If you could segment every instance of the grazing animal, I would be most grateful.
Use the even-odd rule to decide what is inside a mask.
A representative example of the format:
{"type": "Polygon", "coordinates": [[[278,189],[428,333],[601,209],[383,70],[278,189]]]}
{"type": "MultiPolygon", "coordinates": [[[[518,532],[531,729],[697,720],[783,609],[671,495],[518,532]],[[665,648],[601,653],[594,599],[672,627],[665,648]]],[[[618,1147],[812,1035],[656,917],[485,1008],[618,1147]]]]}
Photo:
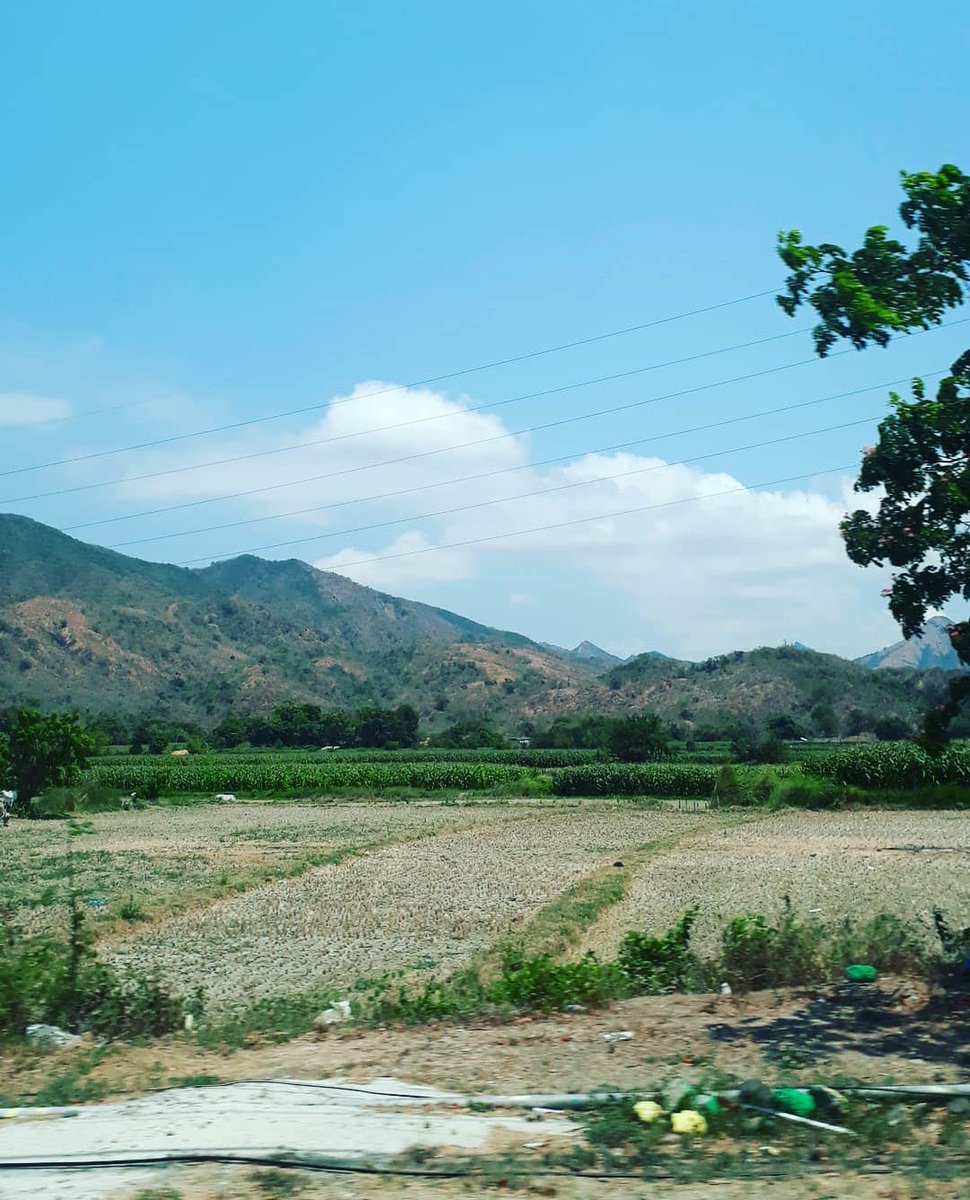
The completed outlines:
{"type": "Polygon", "coordinates": [[[221,793],[216,795],[215,799],[220,802],[236,802],[236,796],[231,793],[221,793]]]}
{"type": "Polygon", "coordinates": [[[0,822],[4,828],[8,826],[10,817],[14,802],[17,796],[16,791],[6,790],[0,791],[0,822]]]}

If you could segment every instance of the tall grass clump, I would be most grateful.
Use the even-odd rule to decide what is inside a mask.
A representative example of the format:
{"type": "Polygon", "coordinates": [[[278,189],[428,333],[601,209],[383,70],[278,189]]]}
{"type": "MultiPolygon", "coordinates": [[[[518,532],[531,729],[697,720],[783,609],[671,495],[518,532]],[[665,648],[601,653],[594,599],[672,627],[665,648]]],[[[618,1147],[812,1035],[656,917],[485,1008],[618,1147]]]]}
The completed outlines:
{"type": "Polygon", "coordinates": [[[22,1037],[26,1026],[34,1023],[53,1024],[74,1032],[90,1032],[106,1038],[157,1036],[182,1027],[189,1011],[196,1015],[201,1011],[201,995],[190,1000],[170,994],[153,976],[137,974],[123,977],[95,956],[92,939],[78,905],[72,902],[67,937],[63,939],[47,935],[26,935],[7,923],[0,934],[0,1038],[15,1039],[22,1037]]]}

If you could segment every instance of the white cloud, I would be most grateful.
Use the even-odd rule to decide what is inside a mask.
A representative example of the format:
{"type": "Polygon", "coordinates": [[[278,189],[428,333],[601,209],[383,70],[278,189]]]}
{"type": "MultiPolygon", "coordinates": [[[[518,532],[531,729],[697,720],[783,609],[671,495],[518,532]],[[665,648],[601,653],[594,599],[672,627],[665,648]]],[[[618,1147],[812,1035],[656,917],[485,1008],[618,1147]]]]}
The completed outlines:
{"type": "MultiPolygon", "coordinates": [[[[594,640],[607,638],[624,608],[630,622],[642,621],[666,652],[698,657],[736,647],[798,639],[847,653],[858,652],[860,628],[872,614],[880,584],[847,561],[837,529],[845,506],[811,490],[749,490],[733,477],[625,454],[587,456],[563,468],[531,474],[527,482],[541,489],[586,479],[587,486],[509,501],[446,518],[434,539],[438,546],[489,538],[462,551],[479,562],[478,574],[535,584],[546,574],[558,578],[571,574],[602,595],[603,613],[601,629],[584,631],[594,640]],[[495,539],[504,531],[518,536],[495,539]]],[[[366,583],[388,589],[402,582],[402,562],[435,559],[424,539],[414,559],[380,561],[384,554],[400,553],[404,542],[401,537],[366,563],[366,583]]],[[[538,600],[560,608],[569,598],[547,592],[538,600]]],[[[364,583],[360,566],[346,566],[345,573],[364,583]]]]}
{"type": "Polygon", "coordinates": [[[317,560],[312,564],[319,569],[346,575],[359,583],[385,591],[432,583],[451,582],[471,578],[476,571],[472,556],[462,549],[425,551],[431,550],[434,545],[425,534],[415,531],[403,534],[380,551],[381,560],[377,561],[374,553],[348,547],[331,556],[317,560]]]}
{"type": "Polygon", "coordinates": [[[29,426],[42,424],[69,416],[73,411],[72,405],[65,401],[38,396],[30,393],[18,392],[0,393],[0,426],[29,426]]]}
{"type": "MultiPolygon", "coordinates": [[[[285,433],[261,425],[217,446],[179,446],[146,454],[130,469],[132,475],[294,445],[294,450],[146,480],[131,479],[121,490],[126,501],[206,498],[268,487],[245,501],[243,510],[269,518],[298,508],[326,508],[248,532],[238,548],[267,550],[310,527],[329,540],[299,544],[290,550],[366,585],[455,607],[474,580],[475,619],[489,621],[489,604],[530,605],[531,633],[545,640],[588,639],[630,651],[651,647],[693,658],[740,647],[797,640],[838,653],[861,653],[894,632],[879,599],[880,573],[863,573],[846,559],[838,531],[839,519],[857,498],[848,479],[783,490],[746,489],[735,476],[630,453],[592,453],[560,466],[531,466],[527,438],[511,434],[500,418],[425,388],[403,389],[374,380],[333,401],[312,424],[285,433]],[[582,627],[564,631],[574,591],[583,593],[582,627]],[[540,630],[547,618],[558,632],[540,630]]],[[[233,548],[209,533],[196,552],[217,555],[233,548]]],[[[197,524],[223,519],[223,508],[197,524]]]]}
{"type": "MultiPolygon", "coordinates": [[[[274,431],[274,425],[258,426],[235,438],[144,454],[130,467],[121,491],[128,499],[208,498],[264,488],[247,501],[260,512],[278,514],[305,507],[320,508],[304,517],[316,523],[351,525],[361,519],[358,504],[373,496],[421,488],[527,463],[526,440],[510,436],[501,421],[491,414],[470,412],[466,400],[451,400],[426,388],[403,388],[371,380],[334,399],[318,420],[295,433],[274,431]],[[199,469],[142,480],[137,475],[198,465],[199,469]],[[218,460],[221,465],[200,466],[218,460]]],[[[400,514],[453,505],[459,496],[496,494],[497,485],[484,482],[471,493],[465,482],[447,489],[394,497],[394,511],[400,514]]]]}

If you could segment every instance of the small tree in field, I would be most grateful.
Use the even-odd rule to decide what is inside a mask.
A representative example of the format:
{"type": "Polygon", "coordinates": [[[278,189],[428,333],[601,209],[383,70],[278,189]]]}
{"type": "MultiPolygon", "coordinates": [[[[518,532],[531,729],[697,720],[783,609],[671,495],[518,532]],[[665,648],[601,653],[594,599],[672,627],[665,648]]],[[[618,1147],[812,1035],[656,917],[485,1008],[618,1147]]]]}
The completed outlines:
{"type": "Polygon", "coordinates": [[[45,714],[35,709],[22,708],[14,710],[11,718],[6,750],[7,759],[6,778],[18,794],[17,807],[26,810],[32,797],[49,786],[65,786],[73,782],[81,772],[88,758],[96,749],[95,739],[82,727],[76,714],[45,714]]]}
{"type": "MultiPolygon", "coordinates": [[[[846,516],[841,527],[849,557],[861,566],[889,564],[896,569],[888,595],[890,609],[906,636],[917,634],[930,611],[954,597],[970,598],[970,349],[954,362],[932,398],[921,380],[914,380],[911,400],[892,394],[890,415],[880,424],[877,444],[865,451],[856,491],[882,491],[877,513],[860,510],[846,516]]],[[[805,302],[821,317],[814,334],[817,351],[822,356],[842,338],[860,349],[871,343],[885,346],[895,334],[940,324],[948,309],[958,307],[970,297],[970,177],[948,164],[936,172],[902,173],[902,184],[906,197],[899,210],[905,225],[920,235],[914,249],[888,237],[884,225],[868,229],[862,247],[851,254],[834,244],[806,245],[797,230],[779,236],[779,254],[790,272],[780,305],[790,316],[805,302]]],[[[949,725],[970,693],[970,674],[953,681],[948,702],[927,714],[921,741],[930,750],[944,745],[949,725]]],[[[961,661],[970,667],[970,621],[953,625],[951,639],[961,661]]]]}

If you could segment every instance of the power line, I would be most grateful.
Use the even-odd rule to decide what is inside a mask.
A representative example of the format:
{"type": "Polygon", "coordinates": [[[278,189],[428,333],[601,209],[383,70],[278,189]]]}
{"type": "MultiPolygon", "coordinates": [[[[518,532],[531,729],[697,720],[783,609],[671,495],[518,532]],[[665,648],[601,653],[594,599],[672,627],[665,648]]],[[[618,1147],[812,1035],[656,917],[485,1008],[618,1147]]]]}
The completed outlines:
{"type": "MultiPolygon", "coordinates": [[[[600,447],[582,449],[546,459],[396,490],[317,505],[301,509],[249,518],[188,530],[172,532],[110,544],[108,548],[118,550],[137,545],[142,545],[236,528],[360,504],[383,501],[434,489],[473,482],[500,475],[535,469],[588,455],[608,453],[675,437],[707,431],[769,416],[792,412],[830,402],[901,385],[907,382],[907,377],[744,415],[600,447]]],[[[135,518],[127,515],[63,528],[66,532],[135,518]]],[[[244,496],[293,485],[285,484],[238,494],[244,496]]],[[[921,373],[921,377],[929,378],[946,373],[942,370],[921,373]]],[[[145,515],[173,510],[161,509],[145,515]]],[[[177,505],[173,509],[189,506],[177,505]]]]}
{"type": "MultiPolygon", "coordinates": [[[[299,483],[331,478],[415,460],[503,440],[637,408],[765,376],[822,361],[815,355],[794,362],[663,395],[502,433],[466,442],[310,477],[280,486],[295,486],[299,483]]],[[[161,478],[216,466],[222,466],[309,448],[344,439],[326,438],[303,442],[297,445],[251,452],[211,461],[61,489],[2,500],[0,504],[12,504],[79,493],[107,487],[161,478]]],[[[851,347],[828,355],[828,359],[856,353],[851,347]]],[[[211,502],[215,499],[236,498],[231,496],[193,502],[193,504],[211,502]]]]}
{"type": "MultiPolygon", "coordinates": [[[[808,358],[680,391],[523,428],[479,439],[374,463],[370,463],[272,486],[267,490],[346,475],[425,458],[549,429],[643,407],[669,399],[678,398],[766,376],[824,360],[814,355],[808,358]]],[[[311,440],[296,445],[251,452],[215,460],[89,484],[0,500],[0,506],[75,494],[107,487],[144,481],[306,449],[344,439],[340,437],[311,440]]],[[[253,494],[260,488],[251,492],[211,498],[133,515],[140,516],[234,498],[238,495],[253,494]]],[[[913,337],[969,322],[969,317],[930,328],[908,332],[905,336],[913,337]]],[[[857,352],[850,347],[826,356],[828,360],[857,352]]],[[[113,519],[129,519],[131,515],[127,516],[113,519]]]]}
{"type": "MultiPolygon", "coordinates": [[[[616,511],[520,530],[469,539],[463,541],[380,555],[376,555],[340,564],[341,570],[356,566],[487,543],[540,532],[545,532],[654,510],[663,509],[694,502],[749,492],[757,488],[764,488],[854,469],[858,464],[851,463],[755,484],[743,485],[732,489],[616,511]]],[[[238,551],[233,556],[245,555],[246,551],[238,551]]]]}
{"type": "MultiPolygon", "coordinates": [[[[440,382],[508,365],[512,365],[556,353],[593,344],[728,308],[776,294],[777,289],[773,288],[699,308],[571,341],[499,360],[495,360],[399,385],[327,403],[346,403],[440,382]]],[[[151,402],[145,399],[67,415],[56,420],[65,421],[105,414],[151,402]]],[[[276,416],[297,415],[328,406],[324,404],[297,409],[276,416]]]]}
{"type": "Polygon", "coordinates": [[[512,501],[539,497],[577,488],[686,465],[750,450],[763,448],[858,426],[876,419],[877,415],[724,450],[720,450],[669,463],[653,464],[607,475],[569,482],[551,487],[410,516],[383,521],[348,529],[315,534],[247,549],[180,561],[175,565],[188,566],[243,554],[256,554],[261,552],[321,541],[403,524],[485,508],[512,501]]]}
{"type": "MultiPolygon", "coordinates": [[[[804,327],[784,333],[611,374],[529,393],[493,402],[488,402],[422,418],[413,419],[336,436],[325,440],[336,442],[452,417],[502,407],[510,404],[631,377],[666,368],[695,362],[738,350],[751,348],[801,335],[810,331],[811,327],[804,327]]],[[[0,478],[8,477],[171,445],[218,433],[225,433],[308,412],[333,407],[361,397],[349,397],[294,410],[234,422],[220,426],[66,458],[0,472],[0,478]]]]}

